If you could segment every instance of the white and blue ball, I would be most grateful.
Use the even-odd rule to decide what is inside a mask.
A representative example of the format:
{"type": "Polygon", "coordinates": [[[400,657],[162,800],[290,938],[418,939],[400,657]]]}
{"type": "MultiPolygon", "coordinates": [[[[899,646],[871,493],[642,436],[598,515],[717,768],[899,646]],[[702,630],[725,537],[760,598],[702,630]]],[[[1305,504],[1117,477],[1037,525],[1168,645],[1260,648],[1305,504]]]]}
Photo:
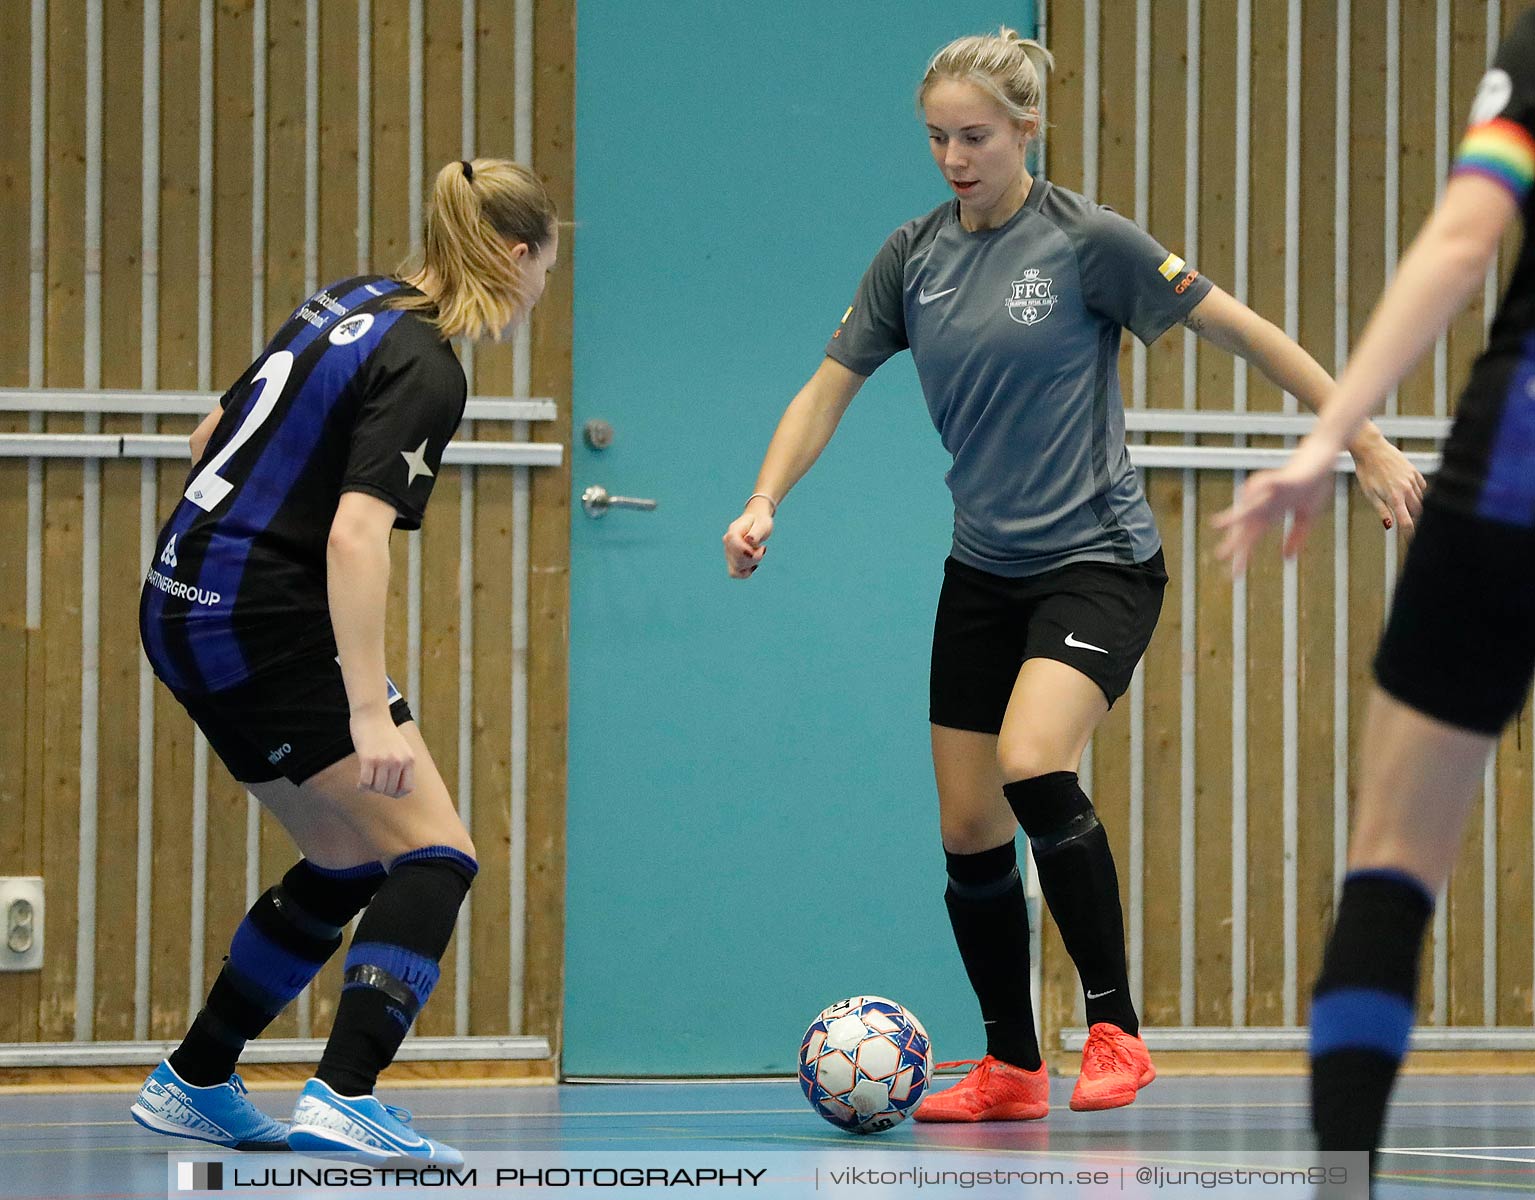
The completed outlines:
{"type": "Polygon", "coordinates": [[[902,1005],[880,996],[857,996],[837,1002],[821,1012],[807,1030],[801,1045],[799,1079],[808,1101],[823,1118],[842,1129],[858,1133],[877,1133],[899,1124],[914,1111],[926,1089],[933,1069],[929,1039],[920,1021],[902,1005]]]}

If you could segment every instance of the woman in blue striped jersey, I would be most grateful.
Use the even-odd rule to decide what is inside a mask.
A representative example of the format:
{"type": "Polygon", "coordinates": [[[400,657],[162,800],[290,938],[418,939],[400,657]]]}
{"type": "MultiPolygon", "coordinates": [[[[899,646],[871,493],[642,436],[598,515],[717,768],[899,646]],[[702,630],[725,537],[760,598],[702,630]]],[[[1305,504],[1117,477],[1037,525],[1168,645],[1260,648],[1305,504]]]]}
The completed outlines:
{"type": "Polygon", "coordinates": [[[1283,468],[1251,476],[1232,508],[1216,520],[1227,533],[1220,552],[1240,572],[1264,531],[1294,513],[1283,553],[1295,555],[1327,499],[1335,455],[1483,286],[1505,232],[1518,221],[1523,238],[1513,273],[1461,398],[1441,469],[1431,484],[1375,661],[1376,677],[1361,748],[1363,762],[1346,880],[1313,998],[1311,1047],[1314,1124],[1322,1150],[1373,1150],[1379,1146],[1387,1101],[1413,1025],[1419,956],[1435,897],[1446,884],[1489,753],[1524,701],[1535,671],[1535,278],[1535,192],[1535,10],[1522,14],[1480,85],[1452,173],[1439,204],[1402,260],[1338,383],[1338,395],[1283,468]]]}
{"type": "Polygon", "coordinates": [[[475,848],[403,698],[385,674],[384,635],[392,529],[419,529],[446,445],[462,417],[468,385],[448,339],[503,335],[537,303],[559,248],[555,208],[540,180],[515,162],[480,158],[441,169],[428,206],[422,259],[397,277],[369,274],[331,285],[304,301],[191,437],[193,469],[183,496],[158,538],[143,592],[139,625],[148,660],[232,773],[283,824],[305,857],[259,899],[234,934],[228,957],[185,1040],[146,1080],[131,1115],[150,1130],[236,1148],[290,1147],[310,1153],[460,1162],[457,1152],[410,1129],[408,1115],[375,1099],[374,1084],[432,991],[459,911],[477,870],[475,848]],[[334,1024],[316,1075],[303,1089],[291,1126],[272,1121],[247,1099],[235,1068],[239,1053],[304,989],[342,943],[342,930],[360,911],[334,1024]]]}

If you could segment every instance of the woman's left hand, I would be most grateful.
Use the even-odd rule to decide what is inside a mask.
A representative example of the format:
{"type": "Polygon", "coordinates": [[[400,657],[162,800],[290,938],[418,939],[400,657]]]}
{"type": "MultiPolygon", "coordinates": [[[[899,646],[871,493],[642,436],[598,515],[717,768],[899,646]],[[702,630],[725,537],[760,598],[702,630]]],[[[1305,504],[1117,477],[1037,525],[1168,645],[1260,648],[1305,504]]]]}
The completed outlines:
{"type": "Polygon", "coordinates": [[[1376,509],[1385,528],[1396,527],[1400,533],[1410,537],[1421,514],[1426,480],[1403,453],[1377,432],[1362,446],[1351,450],[1359,486],[1376,509]]]}

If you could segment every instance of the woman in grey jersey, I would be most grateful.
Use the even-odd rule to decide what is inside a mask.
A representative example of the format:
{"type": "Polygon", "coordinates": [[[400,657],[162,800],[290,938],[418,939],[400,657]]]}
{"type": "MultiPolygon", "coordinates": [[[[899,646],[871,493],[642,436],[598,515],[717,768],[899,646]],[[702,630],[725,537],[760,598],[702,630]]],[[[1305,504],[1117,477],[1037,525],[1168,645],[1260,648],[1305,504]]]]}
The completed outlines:
{"type": "MultiPolygon", "coordinates": [[[[723,537],[729,574],[749,578],[762,561],[777,505],[815,462],[865,378],[894,353],[910,348],[932,418],[955,462],[947,477],[955,507],[954,539],[935,622],[930,693],[932,747],[948,876],[947,904],[958,946],[986,1022],[987,1054],[959,1085],[925,1099],[918,1120],[1035,1119],[1048,1112],[1048,1088],[1030,1006],[1027,918],[1013,842],[1020,823],[1030,839],[1043,892],[1082,980],[1090,1029],[1072,1109],[1127,1105],[1154,1076],[1129,993],[1118,885],[1107,838],[1076,778],[1079,759],[1096,726],[1124,689],[1155,628],[1166,578],[1154,520],[1126,451],[1117,358],[1123,328],[1149,344],[1179,320],[1316,410],[1334,386],[1325,371],[1281,331],[1220,290],[1128,220],[1026,171],[1025,150],[1039,130],[1040,75],[1052,62],[1046,50],[1005,28],[999,34],[958,39],[934,56],[919,88],[932,154],[955,198],[896,230],[876,255],[818,370],[789,405],[768,448],[752,497],[723,537]]],[[[1424,480],[1371,426],[1352,443],[1361,483],[1386,522],[1410,531],[1424,480]]]]}

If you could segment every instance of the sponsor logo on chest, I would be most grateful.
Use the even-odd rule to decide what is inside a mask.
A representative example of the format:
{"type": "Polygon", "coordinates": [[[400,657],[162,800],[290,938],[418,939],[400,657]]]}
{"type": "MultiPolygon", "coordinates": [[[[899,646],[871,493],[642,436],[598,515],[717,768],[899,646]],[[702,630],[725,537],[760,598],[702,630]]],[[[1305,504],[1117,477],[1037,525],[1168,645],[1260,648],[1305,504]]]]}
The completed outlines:
{"type": "Polygon", "coordinates": [[[1004,305],[1009,317],[1020,324],[1033,325],[1049,316],[1055,305],[1057,298],[1051,290],[1052,281],[1051,277],[1041,277],[1039,269],[1031,268],[1023,271],[1023,278],[1010,282],[1010,293],[1005,300],[1004,305]]]}

